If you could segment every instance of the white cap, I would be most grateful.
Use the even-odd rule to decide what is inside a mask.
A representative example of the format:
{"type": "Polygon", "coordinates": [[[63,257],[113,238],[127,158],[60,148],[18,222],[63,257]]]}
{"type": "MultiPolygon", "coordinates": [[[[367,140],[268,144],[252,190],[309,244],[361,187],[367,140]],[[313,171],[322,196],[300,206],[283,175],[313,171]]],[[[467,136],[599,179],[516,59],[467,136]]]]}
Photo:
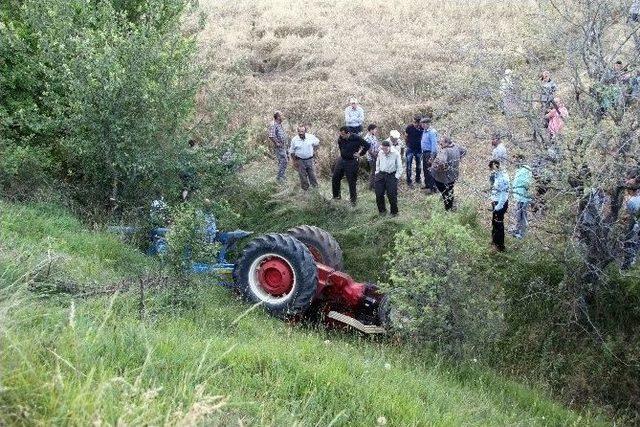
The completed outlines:
{"type": "Polygon", "coordinates": [[[357,104],[358,102],[356,98],[355,97],[351,97],[349,101],[350,105],[351,103],[355,103],[357,104]]]}
{"type": "Polygon", "coordinates": [[[512,70],[510,69],[505,69],[504,74],[507,75],[511,74],[512,72],[512,70]]]}
{"type": "Polygon", "coordinates": [[[396,139],[400,138],[400,134],[399,131],[394,129],[390,131],[390,137],[396,139]]]}

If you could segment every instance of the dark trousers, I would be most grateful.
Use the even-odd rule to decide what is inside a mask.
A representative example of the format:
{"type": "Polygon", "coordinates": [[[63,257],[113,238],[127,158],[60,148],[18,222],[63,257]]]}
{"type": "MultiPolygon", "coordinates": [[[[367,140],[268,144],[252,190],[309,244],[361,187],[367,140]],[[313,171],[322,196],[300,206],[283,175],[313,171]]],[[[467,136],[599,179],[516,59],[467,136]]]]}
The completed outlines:
{"type": "Polygon", "coordinates": [[[454,182],[448,184],[442,183],[438,181],[434,181],[437,188],[441,193],[444,204],[445,210],[450,210],[453,208],[454,198],[454,182]]]}
{"type": "Polygon", "coordinates": [[[504,239],[505,241],[505,235],[504,218],[506,213],[508,209],[508,202],[505,202],[504,206],[499,210],[495,211],[496,202],[492,202],[492,207],[494,208],[492,218],[492,242],[498,250],[503,251],[505,248],[504,239]]]}
{"type": "Polygon", "coordinates": [[[375,176],[375,187],[376,201],[379,213],[386,213],[385,199],[384,197],[386,193],[390,206],[390,211],[392,215],[398,215],[397,196],[397,187],[398,181],[394,173],[380,172],[375,176]]]}
{"type": "Polygon", "coordinates": [[[377,156],[367,160],[370,168],[369,185],[369,190],[374,190],[375,186],[376,175],[375,173],[377,156]]]}
{"type": "Polygon", "coordinates": [[[407,148],[406,155],[406,173],[407,183],[410,184],[412,183],[411,174],[412,176],[412,164],[415,160],[416,173],[415,174],[415,182],[420,184],[422,157],[422,153],[413,151],[407,148]]]}
{"type": "Polygon", "coordinates": [[[355,134],[359,134],[362,132],[363,128],[363,126],[361,125],[357,126],[348,126],[350,132],[355,134]]]}
{"type": "Polygon", "coordinates": [[[357,200],[357,191],[356,184],[358,169],[358,163],[356,159],[346,160],[339,158],[334,170],[332,178],[332,186],[333,198],[341,198],[341,181],[344,176],[346,176],[349,188],[350,197],[351,203],[355,205],[357,200]]]}
{"type": "Polygon", "coordinates": [[[424,176],[424,183],[425,187],[433,191],[436,191],[435,181],[431,175],[430,168],[432,164],[431,151],[424,151],[422,154],[422,169],[424,176]]]}

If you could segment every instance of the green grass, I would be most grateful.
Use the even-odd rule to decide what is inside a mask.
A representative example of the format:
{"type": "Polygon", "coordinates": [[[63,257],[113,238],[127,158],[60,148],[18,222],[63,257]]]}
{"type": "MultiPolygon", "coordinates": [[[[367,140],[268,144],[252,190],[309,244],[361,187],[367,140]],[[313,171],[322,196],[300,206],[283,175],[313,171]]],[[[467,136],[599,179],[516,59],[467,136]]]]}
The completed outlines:
{"type": "Polygon", "coordinates": [[[288,325],[249,308],[228,291],[204,279],[188,297],[190,304],[181,308],[171,304],[170,291],[148,293],[142,318],[136,292],[84,299],[62,296],[50,299],[35,298],[18,279],[53,251],[66,260],[55,266],[57,273],[79,280],[112,281],[129,274],[135,276],[151,266],[145,258],[108,235],[86,231],[79,223],[61,210],[47,206],[21,206],[2,203],[2,235],[0,323],[0,424],[163,424],[282,425],[374,425],[384,417],[389,425],[578,425],[599,423],[598,419],[567,410],[540,392],[501,378],[469,361],[461,367],[454,367],[429,354],[418,353],[393,343],[373,340],[351,333],[323,331],[301,325],[288,325]]]}

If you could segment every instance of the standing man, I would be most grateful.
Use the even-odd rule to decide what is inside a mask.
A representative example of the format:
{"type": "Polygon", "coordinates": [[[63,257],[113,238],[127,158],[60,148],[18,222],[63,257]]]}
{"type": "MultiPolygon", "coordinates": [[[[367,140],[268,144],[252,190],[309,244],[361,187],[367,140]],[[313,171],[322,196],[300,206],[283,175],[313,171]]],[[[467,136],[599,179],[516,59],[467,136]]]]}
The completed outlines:
{"type": "Polygon", "coordinates": [[[399,131],[394,129],[390,131],[389,136],[387,139],[390,143],[391,148],[396,150],[401,155],[401,159],[404,155],[405,147],[404,139],[403,141],[399,131]]]}
{"type": "Polygon", "coordinates": [[[430,171],[431,165],[437,154],[437,132],[431,126],[431,119],[426,117],[420,120],[423,131],[421,139],[422,161],[424,176],[424,186],[421,188],[427,190],[429,194],[435,193],[437,190],[435,183],[430,171]]]}
{"type": "Polygon", "coordinates": [[[360,105],[359,107],[357,98],[353,97],[349,99],[349,104],[346,108],[344,113],[345,117],[345,124],[349,129],[352,134],[359,134],[363,131],[364,115],[364,111],[360,105]]]}
{"type": "Polygon", "coordinates": [[[508,155],[507,150],[505,144],[501,140],[501,135],[498,133],[494,133],[491,140],[491,144],[493,148],[492,151],[491,160],[496,160],[500,162],[503,168],[507,166],[508,160],[508,155]]]}
{"type": "Polygon", "coordinates": [[[402,175],[402,164],[399,152],[391,148],[390,142],[386,140],[381,143],[381,150],[377,157],[375,168],[375,186],[376,202],[380,216],[387,214],[384,197],[386,193],[390,206],[390,211],[392,216],[398,216],[397,195],[397,184],[399,179],[402,175]]]}
{"type": "Polygon", "coordinates": [[[507,173],[500,168],[500,162],[496,160],[491,160],[489,164],[490,169],[495,178],[491,190],[492,212],[492,243],[494,250],[501,252],[505,250],[505,246],[504,241],[505,237],[504,224],[504,218],[508,208],[509,184],[509,178],[507,173]]]}
{"type": "Polygon", "coordinates": [[[341,199],[341,180],[346,175],[349,187],[351,205],[355,206],[357,201],[357,190],[356,186],[358,167],[358,158],[366,153],[369,148],[369,144],[357,134],[352,134],[347,126],[342,126],[339,131],[338,146],[340,152],[340,156],[337,161],[332,178],[332,190],[334,199],[341,199]]]}
{"type": "Polygon", "coordinates": [[[518,153],[514,158],[516,169],[512,185],[512,192],[516,203],[515,220],[516,224],[512,232],[515,238],[520,239],[524,237],[526,233],[528,225],[528,208],[531,201],[530,189],[533,182],[533,174],[530,166],[524,163],[524,155],[518,153]]]}
{"type": "Polygon", "coordinates": [[[414,188],[411,177],[412,173],[412,162],[415,162],[416,171],[415,178],[416,185],[421,183],[421,163],[422,153],[421,142],[423,130],[420,124],[421,116],[416,115],[412,124],[408,125],[405,130],[406,138],[406,147],[407,145],[406,154],[406,175],[407,183],[410,188],[414,188]]]}
{"type": "Polygon", "coordinates": [[[370,124],[367,129],[367,133],[364,138],[370,145],[366,155],[370,170],[369,183],[369,190],[374,190],[374,181],[376,165],[376,161],[380,147],[380,143],[377,136],[378,134],[378,129],[376,124],[370,124]]]}
{"type": "Polygon", "coordinates": [[[459,176],[459,167],[461,158],[466,154],[466,149],[453,143],[450,137],[446,136],[440,140],[440,147],[431,167],[431,174],[435,181],[436,188],[440,191],[444,204],[445,210],[452,210],[454,205],[454,185],[459,176]]]}
{"type": "Polygon", "coordinates": [[[315,173],[314,162],[314,147],[319,147],[319,141],[317,137],[312,134],[306,132],[306,126],[300,124],[297,129],[297,134],[292,140],[289,152],[298,170],[302,189],[307,191],[310,183],[312,187],[317,188],[318,184],[315,173]]]}
{"type": "Polygon", "coordinates": [[[277,182],[281,184],[285,181],[285,175],[288,162],[288,157],[286,148],[287,142],[287,136],[282,125],[283,117],[282,113],[279,110],[274,113],[274,119],[272,123],[269,127],[268,138],[274,145],[275,153],[278,164],[277,182]]]}

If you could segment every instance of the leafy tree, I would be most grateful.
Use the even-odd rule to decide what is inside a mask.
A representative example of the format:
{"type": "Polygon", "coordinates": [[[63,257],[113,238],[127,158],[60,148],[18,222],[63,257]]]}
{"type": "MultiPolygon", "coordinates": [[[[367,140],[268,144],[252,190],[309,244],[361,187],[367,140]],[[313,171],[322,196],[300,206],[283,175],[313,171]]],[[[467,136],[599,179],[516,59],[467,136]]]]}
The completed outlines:
{"type": "Polygon", "coordinates": [[[410,229],[397,234],[389,265],[390,269],[390,284],[381,286],[390,297],[390,308],[389,319],[395,332],[415,340],[421,341],[441,352],[453,357],[473,356],[477,357],[499,338],[502,327],[502,299],[499,283],[488,278],[479,278],[477,273],[484,261],[485,249],[472,234],[471,228],[441,213],[434,212],[427,222],[416,222],[410,229]]]}
{"type": "MultiPolygon", "coordinates": [[[[20,196],[32,194],[33,189],[54,182],[53,186],[63,185],[83,205],[96,205],[113,208],[137,206],[161,191],[179,195],[181,165],[178,160],[188,148],[187,142],[196,133],[207,133],[190,128],[195,110],[195,96],[203,80],[203,72],[195,60],[196,46],[193,32],[184,27],[182,16],[190,11],[191,2],[186,0],[70,0],[53,0],[45,2],[24,0],[2,10],[0,30],[0,156],[2,163],[0,183],[6,195],[20,196]]],[[[204,177],[210,170],[220,176],[237,166],[238,159],[229,143],[239,141],[232,138],[213,150],[211,140],[205,150],[210,167],[199,162],[198,169],[204,177]]]]}

